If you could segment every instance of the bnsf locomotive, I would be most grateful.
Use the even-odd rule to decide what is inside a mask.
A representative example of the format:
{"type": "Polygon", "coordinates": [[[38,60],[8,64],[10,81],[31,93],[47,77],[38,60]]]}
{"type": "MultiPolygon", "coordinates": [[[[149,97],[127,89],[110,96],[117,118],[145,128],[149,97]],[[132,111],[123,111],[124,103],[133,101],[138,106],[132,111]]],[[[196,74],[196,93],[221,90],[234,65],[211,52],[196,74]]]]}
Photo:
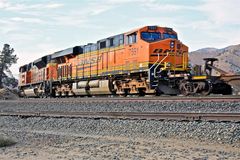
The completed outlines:
{"type": "Polygon", "coordinates": [[[215,77],[211,76],[211,65],[214,59],[207,59],[206,63],[205,74],[198,74],[194,75],[189,67],[188,60],[188,47],[179,40],[176,32],[171,28],[155,26],[147,26],[135,30],[106,38],[93,43],[77,46],[56,52],[52,54],[44,56],[30,63],[20,67],[19,88],[20,96],[31,97],[45,97],[49,96],[54,97],[77,96],[108,95],[121,95],[125,96],[135,94],[142,96],[146,94],[153,94],[157,95],[166,94],[175,95],[180,94],[187,95],[196,93],[206,95],[212,92],[217,88],[217,92],[224,91],[224,93],[230,93],[232,88],[215,77]]]}

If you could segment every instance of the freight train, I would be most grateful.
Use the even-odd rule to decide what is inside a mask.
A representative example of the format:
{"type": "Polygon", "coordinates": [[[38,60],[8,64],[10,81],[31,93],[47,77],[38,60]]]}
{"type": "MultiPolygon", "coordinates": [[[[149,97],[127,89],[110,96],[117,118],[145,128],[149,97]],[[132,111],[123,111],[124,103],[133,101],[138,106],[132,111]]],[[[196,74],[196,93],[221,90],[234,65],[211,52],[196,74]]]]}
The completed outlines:
{"type": "Polygon", "coordinates": [[[19,72],[19,93],[21,97],[56,97],[106,95],[119,95],[123,96],[132,95],[136,95],[143,96],[147,94],[162,95],[160,94],[175,95],[181,94],[188,95],[196,94],[207,95],[211,93],[216,93],[231,94],[231,86],[227,84],[217,77],[211,75],[212,67],[215,59],[206,59],[205,73],[201,73],[198,71],[194,71],[189,67],[188,52],[188,47],[179,40],[177,34],[172,28],[155,26],[147,26],[109,37],[99,40],[95,43],[90,43],[86,45],[81,45],[56,52],[52,54],[46,55],[34,61],[20,67],[19,72]]]}

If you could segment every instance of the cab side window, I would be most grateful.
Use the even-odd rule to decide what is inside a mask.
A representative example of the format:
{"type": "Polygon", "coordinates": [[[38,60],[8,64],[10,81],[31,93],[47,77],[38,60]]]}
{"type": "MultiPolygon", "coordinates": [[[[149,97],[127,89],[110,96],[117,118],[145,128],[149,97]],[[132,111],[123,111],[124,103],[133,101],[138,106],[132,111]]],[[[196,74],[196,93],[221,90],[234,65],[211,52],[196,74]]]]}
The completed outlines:
{"type": "Polygon", "coordinates": [[[127,35],[127,44],[133,44],[137,42],[137,34],[135,33],[131,33],[133,34],[127,35]]]}
{"type": "Polygon", "coordinates": [[[115,46],[114,45],[114,38],[110,38],[109,41],[110,44],[108,45],[111,47],[115,46]]]}
{"type": "Polygon", "coordinates": [[[104,42],[100,42],[100,49],[106,48],[106,41],[102,41],[104,42]]]}
{"type": "Polygon", "coordinates": [[[124,35],[122,34],[120,35],[119,36],[119,43],[120,45],[124,44],[124,35]]]}
{"type": "Polygon", "coordinates": [[[123,44],[124,43],[123,38],[124,40],[124,36],[122,33],[121,35],[117,35],[113,37],[108,38],[109,46],[110,47],[117,47],[123,44]]]}

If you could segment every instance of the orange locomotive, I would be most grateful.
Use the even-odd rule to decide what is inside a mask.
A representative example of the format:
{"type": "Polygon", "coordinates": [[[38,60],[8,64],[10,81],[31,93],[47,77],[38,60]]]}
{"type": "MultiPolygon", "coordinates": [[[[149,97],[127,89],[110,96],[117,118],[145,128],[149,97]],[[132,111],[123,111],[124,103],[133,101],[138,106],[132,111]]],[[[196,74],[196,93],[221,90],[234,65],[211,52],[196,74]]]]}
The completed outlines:
{"type": "Polygon", "coordinates": [[[136,94],[142,95],[149,94],[177,94],[181,91],[180,84],[188,75],[190,70],[188,67],[188,47],[178,40],[177,34],[172,28],[153,26],[146,26],[132,31],[102,39],[96,43],[92,43],[82,46],[77,46],[48,55],[26,65],[20,67],[19,87],[21,96],[33,97],[52,96],[74,96],[106,95],[115,94],[121,95],[136,94]]]}

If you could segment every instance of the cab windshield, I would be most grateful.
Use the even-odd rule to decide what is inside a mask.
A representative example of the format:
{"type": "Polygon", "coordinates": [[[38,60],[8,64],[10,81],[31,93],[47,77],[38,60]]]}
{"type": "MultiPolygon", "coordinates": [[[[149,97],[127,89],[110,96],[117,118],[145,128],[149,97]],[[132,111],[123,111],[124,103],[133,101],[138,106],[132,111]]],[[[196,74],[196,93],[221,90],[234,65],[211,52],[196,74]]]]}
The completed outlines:
{"type": "Polygon", "coordinates": [[[173,39],[177,39],[177,35],[175,34],[163,33],[163,39],[168,39],[169,38],[173,39]]]}
{"type": "Polygon", "coordinates": [[[146,41],[151,42],[152,42],[156,41],[161,40],[161,33],[159,32],[142,32],[141,34],[141,38],[146,41]]]}

